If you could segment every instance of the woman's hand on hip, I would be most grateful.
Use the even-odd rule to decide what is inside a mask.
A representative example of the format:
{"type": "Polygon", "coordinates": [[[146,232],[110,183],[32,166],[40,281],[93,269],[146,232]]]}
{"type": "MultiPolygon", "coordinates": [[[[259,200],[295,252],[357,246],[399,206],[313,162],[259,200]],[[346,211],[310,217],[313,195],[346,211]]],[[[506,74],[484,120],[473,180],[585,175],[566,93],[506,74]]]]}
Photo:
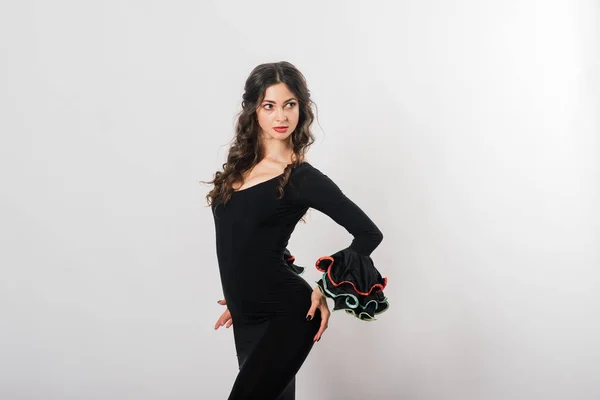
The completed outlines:
{"type": "MultiPolygon", "coordinates": [[[[214,330],[215,329],[216,330],[220,327],[224,325],[228,329],[232,324],[233,323],[230,311],[226,308],[226,309],[216,322],[214,330]]],[[[219,300],[217,304],[226,305],[226,301],[224,300],[219,300]]]]}
{"type": "Polygon", "coordinates": [[[313,342],[319,341],[323,333],[328,327],[328,321],[331,314],[329,310],[325,295],[324,295],[319,286],[316,286],[313,291],[311,297],[311,306],[308,312],[307,317],[307,321],[312,319],[317,309],[321,310],[320,311],[321,319],[321,323],[320,328],[313,340],[313,342]]]}

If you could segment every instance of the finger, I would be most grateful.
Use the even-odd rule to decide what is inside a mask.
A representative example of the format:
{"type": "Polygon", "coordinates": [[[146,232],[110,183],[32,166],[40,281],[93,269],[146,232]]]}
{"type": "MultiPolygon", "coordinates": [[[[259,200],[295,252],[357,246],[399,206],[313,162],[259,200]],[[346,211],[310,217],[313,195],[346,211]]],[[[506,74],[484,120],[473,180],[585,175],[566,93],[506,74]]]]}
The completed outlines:
{"type": "Polygon", "coordinates": [[[329,316],[327,312],[322,311],[321,314],[321,318],[322,318],[319,331],[316,334],[313,340],[315,342],[319,340],[324,332],[328,327],[328,324],[329,316]]]}
{"type": "Polygon", "coordinates": [[[232,326],[233,322],[233,320],[231,319],[229,319],[226,324],[226,328],[228,328],[232,326]]]}
{"type": "Polygon", "coordinates": [[[319,341],[321,337],[324,332],[327,328],[327,326],[322,323],[319,330],[313,339],[313,342],[319,341]]]}
{"type": "Polygon", "coordinates": [[[218,300],[217,303],[221,305],[226,305],[226,302],[223,298],[222,300],[218,300]]]}
{"type": "Polygon", "coordinates": [[[215,325],[215,329],[218,329],[219,327],[224,325],[226,321],[230,318],[229,314],[226,312],[224,312],[219,318],[216,323],[215,325]]]}
{"type": "Polygon", "coordinates": [[[312,320],[314,317],[315,312],[319,304],[319,302],[317,301],[315,301],[311,303],[311,306],[307,314],[306,319],[308,321],[312,320]]]}

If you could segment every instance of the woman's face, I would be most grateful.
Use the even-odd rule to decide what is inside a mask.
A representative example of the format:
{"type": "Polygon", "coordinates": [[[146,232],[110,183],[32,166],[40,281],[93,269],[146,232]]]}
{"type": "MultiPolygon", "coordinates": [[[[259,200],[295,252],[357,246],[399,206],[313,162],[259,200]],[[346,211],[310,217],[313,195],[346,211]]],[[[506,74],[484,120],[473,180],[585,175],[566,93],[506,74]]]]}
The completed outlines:
{"type": "Polygon", "coordinates": [[[261,134],[266,136],[269,139],[287,140],[295,129],[298,123],[299,117],[299,106],[298,101],[295,96],[284,83],[278,83],[267,88],[262,102],[257,109],[257,114],[258,122],[261,128],[261,134]],[[276,130],[277,127],[285,127],[288,129],[282,129],[276,130]]]}

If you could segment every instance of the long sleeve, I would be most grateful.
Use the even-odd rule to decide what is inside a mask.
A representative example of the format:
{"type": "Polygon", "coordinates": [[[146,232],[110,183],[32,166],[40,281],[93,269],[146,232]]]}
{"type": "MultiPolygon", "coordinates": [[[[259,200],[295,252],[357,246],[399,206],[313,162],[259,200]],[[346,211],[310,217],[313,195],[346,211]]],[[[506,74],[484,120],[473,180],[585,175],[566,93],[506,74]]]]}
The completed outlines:
{"type": "Polygon", "coordinates": [[[383,239],[382,232],[360,207],[347,197],[337,185],[326,175],[309,164],[304,162],[303,170],[298,172],[298,176],[294,183],[298,201],[302,206],[316,209],[327,215],[351,234],[353,239],[349,246],[332,254],[321,257],[316,261],[316,268],[323,273],[322,277],[317,283],[325,295],[333,299],[335,304],[334,311],[342,309],[360,319],[367,321],[375,319],[375,315],[386,311],[389,307],[388,299],[384,296],[383,291],[387,284],[387,278],[382,277],[374,265],[370,255],[376,249],[383,239]]]}

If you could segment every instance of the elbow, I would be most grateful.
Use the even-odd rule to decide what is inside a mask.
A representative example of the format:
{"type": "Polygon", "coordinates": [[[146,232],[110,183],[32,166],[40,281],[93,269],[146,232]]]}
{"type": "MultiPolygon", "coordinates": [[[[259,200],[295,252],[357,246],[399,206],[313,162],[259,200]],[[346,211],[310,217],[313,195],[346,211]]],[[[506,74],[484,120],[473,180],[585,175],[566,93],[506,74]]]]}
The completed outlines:
{"type": "Polygon", "coordinates": [[[378,246],[383,240],[384,236],[383,238],[383,234],[380,230],[377,237],[378,243],[377,242],[378,246]]]}
{"type": "Polygon", "coordinates": [[[355,249],[359,252],[366,255],[370,255],[379,245],[383,241],[383,236],[382,232],[378,229],[374,229],[374,230],[363,236],[362,240],[358,243],[356,243],[355,249]]]}
{"type": "Polygon", "coordinates": [[[377,247],[383,240],[383,234],[378,228],[375,233],[373,235],[373,241],[374,247],[377,247]]]}

